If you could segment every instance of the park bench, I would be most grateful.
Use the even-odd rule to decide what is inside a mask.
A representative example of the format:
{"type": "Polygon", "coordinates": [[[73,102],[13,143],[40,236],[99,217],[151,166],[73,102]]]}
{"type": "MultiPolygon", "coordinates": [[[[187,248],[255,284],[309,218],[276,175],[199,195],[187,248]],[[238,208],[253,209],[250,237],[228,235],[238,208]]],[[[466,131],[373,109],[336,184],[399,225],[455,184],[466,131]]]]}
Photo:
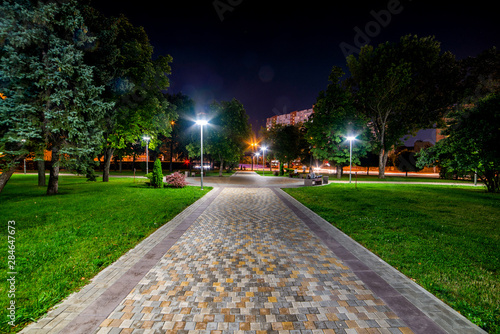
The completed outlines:
{"type": "Polygon", "coordinates": [[[322,185],[323,181],[323,178],[321,177],[318,177],[314,178],[308,178],[304,179],[304,186],[322,185]]]}
{"type": "Polygon", "coordinates": [[[304,181],[304,186],[310,186],[317,185],[328,184],[328,176],[317,176],[319,177],[311,178],[305,178],[304,181]]]}

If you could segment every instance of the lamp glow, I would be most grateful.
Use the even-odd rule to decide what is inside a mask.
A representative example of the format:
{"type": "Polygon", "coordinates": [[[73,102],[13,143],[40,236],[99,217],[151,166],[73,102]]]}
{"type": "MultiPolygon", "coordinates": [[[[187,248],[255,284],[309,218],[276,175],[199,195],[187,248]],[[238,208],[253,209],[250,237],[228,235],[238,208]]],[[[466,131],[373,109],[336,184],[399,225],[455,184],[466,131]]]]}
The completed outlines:
{"type": "Polygon", "coordinates": [[[267,149],[266,145],[265,147],[264,145],[261,149],[263,153],[263,176],[265,176],[265,153],[267,149]]]}

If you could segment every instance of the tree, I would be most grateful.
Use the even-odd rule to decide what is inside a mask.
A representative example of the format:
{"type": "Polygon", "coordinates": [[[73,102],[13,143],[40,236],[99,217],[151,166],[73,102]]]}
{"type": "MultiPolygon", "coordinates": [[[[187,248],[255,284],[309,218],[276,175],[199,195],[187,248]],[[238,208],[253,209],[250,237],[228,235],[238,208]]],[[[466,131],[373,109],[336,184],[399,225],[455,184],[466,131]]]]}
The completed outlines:
{"type": "Polygon", "coordinates": [[[370,147],[369,141],[370,135],[368,130],[367,123],[362,114],[356,112],[355,106],[352,94],[342,86],[340,81],[344,74],[342,70],[338,67],[334,67],[329,77],[330,83],[325,91],[320,92],[314,107],[314,111],[309,120],[305,125],[307,132],[306,138],[312,147],[311,150],[314,156],[323,160],[327,160],[333,165],[337,166],[337,177],[340,178],[342,174],[342,167],[349,164],[350,158],[350,147],[346,137],[355,135],[357,139],[355,145],[353,142],[353,164],[359,163],[359,158],[365,155],[370,147]]]}
{"type": "Polygon", "coordinates": [[[448,136],[432,147],[424,150],[419,154],[418,161],[419,166],[432,165],[438,164],[447,171],[464,174],[472,174],[477,173],[478,177],[485,183],[488,192],[500,192],[500,94],[495,94],[479,101],[475,107],[457,111],[450,115],[451,120],[448,127],[443,133],[448,136]]]}
{"type": "Polygon", "coordinates": [[[400,172],[404,172],[406,177],[408,176],[408,172],[417,172],[423,169],[417,165],[416,152],[409,150],[405,148],[397,153],[394,164],[400,172]]]}
{"type": "Polygon", "coordinates": [[[401,140],[404,136],[415,133],[422,128],[430,128],[440,123],[448,109],[457,99],[457,87],[460,80],[458,67],[453,55],[449,52],[441,53],[440,44],[432,37],[419,38],[415,36],[403,36],[398,43],[384,43],[375,48],[368,46],[363,47],[357,59],[353,54],[347,58],[347,63],[351,73],[350,83],[358,103],[358,112],[368,119],[375,137],[376,148],[379,153],[379,178],[384,178],[388,154],[401,140]]]}
{"type": "Polygon", "coordinates": [[[161,143],[161,139],[170,135],[172,121],[176,121],[177,115],[168,102],[162,91],[169,87],[169,81],[171,56],[160,56],[153,60],[153,48],[143,27],[134,27],[126,17],[122,15],[117,18],[107,18],[95,10],[89,7],[85,7],[85,16],[91,30],[96,32],[97,44],[90,46],[86,55],[86,61],[97,68],[97,80],[106,87],[105,96],[108,101],[114,102],[114,108],[108,110],[101,124],[104,141],[103,146],[104,166],[103,181],[108,182],[111,160],[116,150],[125,148],[140,139],[144,133],[152,137],[149,145],[152,149],[161,143]]]}
{"type": "Polygon", "coordinates": [[[94,68],[84,63],[82,47],[86,43],[91,41],[76,2],[72,1],[61,3],[39,1],[36,6],[27,1],[6,1],[3,6],[3,12],[0,36],[2,43],[0,66],[1,75],[8,102],[0,104],[2,131],[2,147],[9,149],[10,162],[6,163],[10,168],[27,152],[29,147],[46,148],[50,149],[52,154],[47,194],[56,194],[58,190],[58,180],[61,157],[70,162],[83,156],[92,155],[99,146],[102,132],[98,124],[106,111],[113,104],[103,102],[100,96],[102,89],[93,83],[93,72],[94,68]]]}
{"type": "Polygon", "coordinates": [[[500,54],[496,48],[494,47],[482,52],[477,57],[467,57],[459,62],[462,74],[463,80],[461,83],[463,91],[462,97],[465,104],[472,103],[478,100],[499,92],[500,90],[500,54]]]}
{"type": "Polygon", "coordinates": [[[209,106],[211,117],[210,124],[212,125],[207,132],[207,137],[206,142],[207,148],[207,152],[220,161],[220,165],[219,176],[222,176],[222,172],[224,168],[224,162],[231,162],[238,161],[243,154],[245,149],[245,141],[250,135],[251,130],[248,117],[242,104],[238,100],[234,99],[230,101],[214,102],[209,106]]]}
{"type": "MultiPolygon", "coordinates": [[[[288,167],[290,168],[290,162],[295,159],[301,156],[307,147],[307,143],[304,138],[304,133],[299,126],[289,125],[285,126],[281,125],[275,125],[267,133],[267,140],[271,143],[270,152],[276,159],[280,161],[280,165],[283,166],[284,161],[288,163],[288,167]]],[[[280,168],[280,174],[282,174],[282,168],[280,168]]]]}
{"type": "MultiPolygon", "coordinates": [[[[195,114],[195,105],[193,100],[186,95],[180,93],[175,94],[166,94],[166,97],[171,106],[178,115],[178,119],[172,126],[172,133],[169,141],[171,157],[174,150],[179,154],[186,156],[189,156],[187,148],[187,145],[194,141],[193,136],[194,132],[190,130],[196,117],[195,114]]],[[[172,171],[172,164],[170,164],[170,171],[172,171]]],[[[197,137],[199,143],[199,136],[198,138],[197,137]]]]}
{"type": "Polygon", "coordinates": [[[163,187],[163,177],[161,161],[158,159],[156,159],[154,165],[153,171],[152,174],[152,178],[151,182],[154,187],[155,188],[159,188],[163,187]]]}
{"type": "Polygon", "coordinates": [[[31,143],[42,138],[41,130],[38,126],[37,112],[34,106],[35,94],[29,92],[35,89],[34,84],[30,79],[28,69],[24,62],[29,61],[35,56],[32,46],[40,31],[34,27],[28,29],[28,25],[33,21],[33,12],[19,13],[28,6],[28,2],[16,2],[11,1],[2,3],[2,11],[0,15],[0,92],[1,96],[0,103],[0,168],[3,172],[0,176],[0,193],[20,163],[29,153],[29,147],[31,143]]]}

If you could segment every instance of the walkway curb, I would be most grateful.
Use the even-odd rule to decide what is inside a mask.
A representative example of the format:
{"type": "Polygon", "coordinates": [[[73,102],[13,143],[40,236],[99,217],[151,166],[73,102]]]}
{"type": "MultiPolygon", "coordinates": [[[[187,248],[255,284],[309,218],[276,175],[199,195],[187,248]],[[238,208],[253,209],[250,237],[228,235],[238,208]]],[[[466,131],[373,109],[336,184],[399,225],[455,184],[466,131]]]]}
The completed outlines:
{"type": "Polygon", "coordinates": [[[90,333],[97,329],[99,325],[113,310],[137,283],[156,263],[189,227],[217,197],[222,188],[215,188],[184,210],[145,239],[140,243],[94,277],[91,282],[79,291],[72,294],[46,314],[43,318],[23,329],[20,333],[25,334],[53,334],[60,333],[85,334],[90,333]],[[95,312],[97,304],[100,310],[99,315],[95,312]]]}

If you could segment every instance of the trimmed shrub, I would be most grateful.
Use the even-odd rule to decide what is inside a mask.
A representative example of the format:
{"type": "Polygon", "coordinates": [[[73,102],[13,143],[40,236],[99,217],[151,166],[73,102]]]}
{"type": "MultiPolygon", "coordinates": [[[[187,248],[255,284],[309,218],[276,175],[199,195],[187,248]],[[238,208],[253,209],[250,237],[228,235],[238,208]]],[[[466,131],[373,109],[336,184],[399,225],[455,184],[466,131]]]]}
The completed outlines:
{"type": "Polygon", "coordinates": [[[166,176],[166,181],[171,187],[178,188],[182,188],[184,187],[188,184],[185,180],[185,175],[181,173],[177,172],[174,172],[173,174],[166,176]]]}
{"type": "Polygon", "coordinates": [[[155,188],[162,188],[163,186],[163,176],[161,163],[162,162],[158,159],[157,158],[154,164],[153,172],[152,176],[151,183],[155,188]]]}

